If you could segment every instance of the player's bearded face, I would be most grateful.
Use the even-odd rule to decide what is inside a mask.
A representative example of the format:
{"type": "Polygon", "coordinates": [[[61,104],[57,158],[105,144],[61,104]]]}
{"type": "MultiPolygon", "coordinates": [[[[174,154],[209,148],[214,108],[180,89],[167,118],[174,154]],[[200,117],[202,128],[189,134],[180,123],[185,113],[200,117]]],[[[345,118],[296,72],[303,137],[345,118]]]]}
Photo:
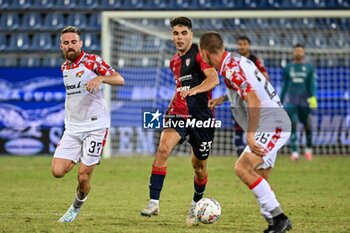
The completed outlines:
{"type": "Polygon", "coordinates": [[[80,39],[79,35],[75,33],[66,33],[61,36],[61,47],[64,57],[68,60],[73,62],[74,61],[80,56],[81,52],[82,42],[80,39]]]}
{"type": "Polygon", "coordinates": [[[304,59],[305,53],[303,48],[297,47],[298,48],[294,48],[293,52],[293,56],[294,60],[298,61],[302,61],[304,59]]]}
{"type": "Polygon", "coordinates": [[[179,52],[184,53],[189,49],[192,43],[192,39],[193,35],[192,31],[188,28],[189,27],[177,25],[172,28],[172,38],[174,43],[176,47],[179,52]]]}

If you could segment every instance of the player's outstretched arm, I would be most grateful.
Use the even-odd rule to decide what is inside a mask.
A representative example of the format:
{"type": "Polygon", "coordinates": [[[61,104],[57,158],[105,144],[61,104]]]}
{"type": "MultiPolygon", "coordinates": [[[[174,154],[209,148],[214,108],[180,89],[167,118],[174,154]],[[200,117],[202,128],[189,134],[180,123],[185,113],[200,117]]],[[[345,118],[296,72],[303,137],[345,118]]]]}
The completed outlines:
{"type": "Polygon", "coordinates": [[[192,96],[197,94],[198,93],[202,93],[211,90],[218,85],[219,85],[219,80],[218,75],[215,69],[216,68],[209,68],[204,70],[204,73],[206,77],[202,83],[201,84],[194,87],[187,91],[182,91],[181,94],[181,98],[184,98],[188,96],[192,96]]]}
{"type": "Polygon", "coordinates": [[[261,104],[260,100],[255,91],[251,91],[247,93],[246,98],[247,103],[248,107],[248,123],[247,138],[247,142],[249,147],[253,153],[259,156],[264,156],[264,149],[258,144],[257,143],[255,139],[255,135],[258,127],[260,116],[260,108],[261,104]]]}

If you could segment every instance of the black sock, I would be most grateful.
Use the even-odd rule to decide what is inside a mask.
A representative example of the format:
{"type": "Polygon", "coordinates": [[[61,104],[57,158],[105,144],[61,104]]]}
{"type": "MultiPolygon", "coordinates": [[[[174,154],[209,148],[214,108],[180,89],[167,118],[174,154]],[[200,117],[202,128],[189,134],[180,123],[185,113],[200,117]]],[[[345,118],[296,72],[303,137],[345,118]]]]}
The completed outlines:
{"type": "Polygon", "coordinates": [[[166,174],[166,167],[157,167],[153,166],[152,169],[152,173],[150,179],[150,183],[149,187],[150,191],[150,199],[152,199],[159,200],[160,196],[160,192],[161,192],[166,174]]]}
{"type": "Polygon", "coordinates": [[[272,220],[277,221],[287,219],[287,216],[283,213],[282,213],[278,215],[272,218],[274,219],[272,220]]]}
{"type": "Polygon", "coordinates": [[[203,198],[204,192],[205,190],[208,177],[207,175],[203,180],[197,180],[195,176],[194,181],[194,190],[193,201],[197,202],[201,199],[203,198]]]}

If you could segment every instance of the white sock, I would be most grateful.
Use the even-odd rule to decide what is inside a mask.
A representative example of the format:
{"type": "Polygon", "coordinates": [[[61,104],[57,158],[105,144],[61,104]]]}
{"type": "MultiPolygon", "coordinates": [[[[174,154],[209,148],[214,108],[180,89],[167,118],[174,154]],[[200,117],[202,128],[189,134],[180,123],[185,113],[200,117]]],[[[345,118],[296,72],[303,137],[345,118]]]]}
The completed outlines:
{"type": "Polygon", "coordinates": [[[270,212],[281,205],[279,203],[277,200],[274,193],[271,189],[268,183],[263,177],[259,177],[253,184],[249,186],[249,187],[255,195],[256,197],[260,207],[265,211],[263,212],[270,212]]]}
{"type": "Polygon", "coordinates": [[[158,206],[159,204],[159,200],[154,199],[150,199],[150,201],[155,202],[158,206]]]}
{"type": "Polygon", "coordinates": [[[195,206],[197,202],[196,203],[193,199],[191,205],[194,206],[195,206]]]}

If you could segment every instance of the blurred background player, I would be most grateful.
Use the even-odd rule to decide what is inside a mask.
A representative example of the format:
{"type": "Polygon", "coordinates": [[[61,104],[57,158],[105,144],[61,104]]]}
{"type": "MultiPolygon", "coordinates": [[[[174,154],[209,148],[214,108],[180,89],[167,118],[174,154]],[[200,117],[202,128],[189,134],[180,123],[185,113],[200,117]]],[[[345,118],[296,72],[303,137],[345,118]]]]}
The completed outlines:
{"type": "MultiPolygon", "coordinates": [[[[267,80],[269,80],[269,76],[266,68],[264,65],[263,60],[259,59],[256,55],[252,53],[251,48],[251,41],[249,37],[245,35],[243,35],[238,38],[237,43],[237,50],[240,55],[245,57],[252,61],[267,80]]],[[[238,121],[234,121],[235,136],[234,143],[235,141],[236,152],[239,157],[241,153],[242,153],[245,147],[244,138],[244,132],[243,130],[237,122],[238,121]]]]}
{"type": "Polygon", "coordinates": [[[292,122],[291,147],[291,160],[294,161],[298,159],[299,155],[297,143],[297,137],[296,130],[298,121],[302,123],[304,127],[306,135],[306,140],[305,157],[308,161],[312,159],[312,129],[310,115],[312,109],[317,109],[316,88],[316,75],[314,71],[313,65],[304,62],[305,52],[303,44],[297,44],[293,46],[293,62],[286,66],[283,71],[283,82],[281,94],[281,99],[292,122]]]}
{"type": "MultiPolygon", "coordinates": [[[[211,98],[211,90],[219,84],[218,76],[216,70],[203,61],[197,45],[192,43],[193,36],[191,20],[185,17],[178,17],[171,20],[172,38],[177,50],[177,52],[170,61],[170,67],[173,73],[176,84],[176,91],[166,114],[173,116],[172,121],[190,119],[205,120],[214,118],[213,111],[208,108],[208,102],[211,98]]],[[[196,219],[194,215],[195,205],[203,196],[208,178],[207,167],[207,159],[209,155],[214,136],[215,128],[187,128],[175,127],[173,128],[164,128],[161,134],[159,145],[152,167],[149,190],[150,190],[150,200],[146,208],[141,211],[141,215],[146,216],[158,215],[159,211],[159,203],[160,195],[165,177],[167,172],[167,161],[173,149],[178,143],[182,143],[188,135],[189,137],[188,141],[192,147],[192,166],[194,170],[194,194],[186,220],[187,225],[196,224],[196,219]]]]}
{"type": "Polygon", "coordinates": [[[57,147],[52,160],[51,169],[53,176],[57,178],[61,178],[73,168],[75,164],[80,162],[78,170],[78,183],[76,196],[72,204],[67,211],[57,222],[72,222],[78,215],[81,207],[86,200],[90,189],[90,179],[95,166],[100,163],[100,159],[110,125],[110,119],[103,96],[102,89],[102,84],[117,85],[124,85],[124,80],[122,76],[107,64],[98,56],[93,54],[89,54],[81,50],[83,43],[80,37],[80,32],[77,27],[67,26],[61,32],[60,42],[60,47],[66,60],[61,67],[63,75],[63,79],[66,90],[65,113],[65,131],[57,147]]]}
{"type": "MultiPolygon", "coordinates": [[[[221,36],[215,32],[208,32],[201,36],[200,41],[200,45],[202,57],[218,70],[224,79],[226,86],[228,97],[236,112],[235,117],[237,121],[247,133],[246,139],[247,145],[239,159],[237,160],[234,168],[237,175],[249,188],[257,199],[258,203],[263,214],[269,225],[264,232],[275,233],[282,233],[292,228],[291,222],[288,217],[284,214],[282,208],[268,182],[269,174],[274,166],[278,151],[288,140],[290,135],[291,122],[281,103],[279,98],[274,89],[269,82],[256,67],[253,62],[242,56],[229,53],[226,51],[221,36]]],[[[209,102],[209,106],[212,108],[221,103],[214,99],[209,102]]]]}

